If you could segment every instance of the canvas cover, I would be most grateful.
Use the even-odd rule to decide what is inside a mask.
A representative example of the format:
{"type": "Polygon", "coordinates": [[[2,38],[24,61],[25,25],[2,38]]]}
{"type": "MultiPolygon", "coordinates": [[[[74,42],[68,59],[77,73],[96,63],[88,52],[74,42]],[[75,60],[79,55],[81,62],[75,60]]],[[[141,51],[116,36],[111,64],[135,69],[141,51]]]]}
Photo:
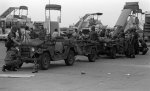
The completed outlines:
{"type": "Polygon", "coordinates": [[[124,9],[131,9],[131,10],[136,12],[137,10],[138,12],[139,8],[138,2],[126,2],[126,6],[125,4],[124,9]]]}
{"type": "Polygon", "coordinates": [[[19,9],[29,10],[28,9],[28,7],[26,6],[20,6],[19,9]]]}
{"type": "Polygon", "coordinates": [[[61,5],[53,4],[48,4],[45,6],[45,10],[61,10],[61,5]]]}

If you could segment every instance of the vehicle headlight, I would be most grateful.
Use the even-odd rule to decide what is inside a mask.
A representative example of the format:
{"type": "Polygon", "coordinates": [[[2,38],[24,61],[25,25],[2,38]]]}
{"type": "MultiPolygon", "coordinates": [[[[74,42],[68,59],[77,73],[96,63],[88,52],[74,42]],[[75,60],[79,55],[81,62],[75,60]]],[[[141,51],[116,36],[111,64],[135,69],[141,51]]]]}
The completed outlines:
{"type": "Polygon", "coordinates": [[[16,47],[16,50],[19,51],[19,47],[16,47]]]}
{"type": "Polygon", "coordinates": [[[107,46],[107,43],[104,43],[104,46],[107,46]]]}
{"type": "Polygon", "coordinates": [[[33,48],[32,46],[31,51],[34,52],[35,50],[34,46],[33,48]]]}

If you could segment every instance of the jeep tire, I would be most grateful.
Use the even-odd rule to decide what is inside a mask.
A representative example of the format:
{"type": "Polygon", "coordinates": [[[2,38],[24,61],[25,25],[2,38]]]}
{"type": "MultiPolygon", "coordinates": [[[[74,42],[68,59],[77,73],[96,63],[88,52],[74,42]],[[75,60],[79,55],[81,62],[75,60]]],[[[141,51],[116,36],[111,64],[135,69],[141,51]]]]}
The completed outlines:
{"type": "Polygon", "coordinates": [[[21,62],[18,67],[21,68],[23,64],[23,62],[21,62]]]}
{"type": "Polygon", "coordinates": [[[142,55],[145,55],[147,53],[148,49],[149,48],[143,48],[142,53],[142,55]]]}
{"type": "Polygon", "coordinates": [[[95,62],[97,55],[96,49],[92,49],[91,52],[91,54],[88,54],[89,63],[90,62],[95,62]]]}
{"type": "Polygon", "coordinates": [[[113,59],[117,58],[116,57],[116,49],[117,48],[114,47],[110,48],[110,57],[113,59]]]}
{"type": "Polygon", "coordinates": [[[72,66],[74,64],[75,60],[75,52],[72,50],[70,50],[68,54],[67,59],[65,59],[65,62],[67,66],[72,66]]]}
{"type": "Polygon", "coordinates": [[[40,69],[43,70],[47,70],[49,68],[50,62],[50,58],[49,54],[45,52],[45,54],[44,52],[41,56],[40,54],[39,61],[40,69]]]}

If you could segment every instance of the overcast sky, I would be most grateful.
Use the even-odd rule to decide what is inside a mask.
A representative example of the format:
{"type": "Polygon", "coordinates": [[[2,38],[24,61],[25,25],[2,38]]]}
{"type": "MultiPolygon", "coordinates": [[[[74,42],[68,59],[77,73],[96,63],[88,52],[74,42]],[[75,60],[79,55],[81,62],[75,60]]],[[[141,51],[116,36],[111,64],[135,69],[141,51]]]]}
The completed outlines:
{"type": "MultiPolygon", "coordinates": [[[[77,22],[79,19],[79,17],[81,17],[85,15],[87,13],[101,12],[104,14],[101,16],[101,20],[104,25],[113,26],[114,26],[120,14],[122,9],[125,4],[125,2],[136,2],[138,1],[141,9],[144,11],[150,11],[150,0],[50,0],[50,2],[53,4],[58,4],[62,5],[62,21],[61,26],[63,26],[67,27],[72,24],[77,22]]],[[[28,6],[29,10],[29,18],[30,16],[33,21],[44,21],[45,19],[45,12],[44,14],[45,5],[49,3],[49,1],[49,0],[0,0],[0,15],[9,7],[17,7],[23,5],[24,5],[28,6]]]]}

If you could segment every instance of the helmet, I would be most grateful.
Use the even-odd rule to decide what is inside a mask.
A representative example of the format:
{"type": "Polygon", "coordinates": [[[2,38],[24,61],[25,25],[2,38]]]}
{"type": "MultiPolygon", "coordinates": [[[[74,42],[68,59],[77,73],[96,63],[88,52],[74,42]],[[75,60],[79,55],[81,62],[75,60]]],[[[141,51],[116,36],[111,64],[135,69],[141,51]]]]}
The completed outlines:
{"type": "Polygon", "coordinates": [[[25,30],[29,30],[29,27],[27,26],[25,26],[25,30]]]}
{"type": "Polygon", "coordinates": [[[95,31],[95,26],[92,26],[91,29],[93,31],[95,31]]]}
{"type": "Polygon", "coordinates": [[[137,29],[136,25],[133,25],[131,28],[132,30],[136,30],[137,29]]]}
{"type": "Polygon", "coordinates": [[[12,30],[12,32],[16,32],[18,29],[18,27],[16,26],[12,26],[11,32],[12,30]]]}

